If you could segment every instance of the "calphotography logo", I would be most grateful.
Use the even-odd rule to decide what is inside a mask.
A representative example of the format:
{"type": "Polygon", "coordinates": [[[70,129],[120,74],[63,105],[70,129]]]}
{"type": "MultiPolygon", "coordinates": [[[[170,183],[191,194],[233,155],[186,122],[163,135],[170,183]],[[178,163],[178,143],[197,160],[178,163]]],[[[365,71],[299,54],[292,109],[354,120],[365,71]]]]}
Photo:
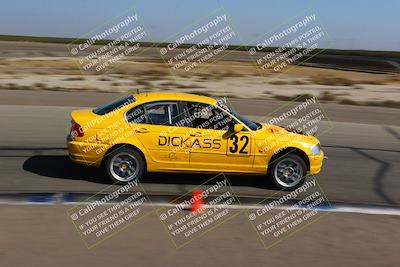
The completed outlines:
{"type": "Polygon", "coordinates": [[[142,209],[143,204],[149,203],[149,200],[142,188],[137,182],[129,182],[115,190],[110,192],[107,188],[88,199],[83,203],[71,208],[68,213],[76,229],[87,247],[91,248],[116,234],[153,211],[146,211],[142,209]]]}
{"type": "Polygon", "coordinates": [[[170,68],[172,72],[195,72],[203,65],[207,63],[211,63],[222,57],[224,53],[229,47],[236,36],[236,34],[228,19],[228,15],[224,13],[217,14],[195,25],[191,25],[187,30],[172,37],[174,41],[166,45],[166,47],[160,48],[160,54],[170,68]]]}
{"type": "Polygon", "coordinates": [[[248,219],[252,224],[265,248],[268,249],[288,238],[313,222],[330,213],[320,213],[320,211],[332,207],[324,194],[315,177],[311,177],[302,186],[289,193],[285,193],[276,198],[268,198],[264,201],[260,203],[261,208],[248,211],[248,219]]]}
{"type": "Polygon", "coordinates": [[[257,41],[255,47],[250,48],[248,52],[250,56],[255,62],[261,73],[276,72],[281,72],[291,65],[299,64],[304,62],[313,56],[323,51],[323,47],[325,47],[329,44],[329,40],[327,34],[318,20],[316,13],[311,13],[299,18],[295,22],[279,28],[275,31],[267,34],[257,41]]]}
{"type": "Polygon", "coordinates": [[[300,96],[292,98],[294,100],[283,106],[266,116],[266,122],[270,125],[277,125],[282,127],[291,132],[308,135],[316,136],[320,136],[331,130],[334,127],[318,98],[314,96],[300,96]]]}
{"type": "Polygon", "coordinates": [[[190,242],[199,238],[228,220],[239,214],[242,211],[229,208],[232,206],[241,204],[230,187],[225,175],[221,174],[212,178],[200,186],[195,188],[190,192],[172,201],[168,207],[162,208],[156,210],[162,223],[176,248],[181,248],[190,242]],[[206,206],[199,206],[199,201],[206,206]]]}
{"type": "Polygon", "coordinates": [[[69,45],[71,55],[76,57],[81,70],[83,72],[105,73],[115,66],[118,62],[123,60],[138,53],[141,44],[148,35],[143,24],[140,20],[138,14],[133,11],[117,19],[117,21],[109,24],[105,24],[102,28],[93,30],[89,35],[76,40],[69,45]]]}

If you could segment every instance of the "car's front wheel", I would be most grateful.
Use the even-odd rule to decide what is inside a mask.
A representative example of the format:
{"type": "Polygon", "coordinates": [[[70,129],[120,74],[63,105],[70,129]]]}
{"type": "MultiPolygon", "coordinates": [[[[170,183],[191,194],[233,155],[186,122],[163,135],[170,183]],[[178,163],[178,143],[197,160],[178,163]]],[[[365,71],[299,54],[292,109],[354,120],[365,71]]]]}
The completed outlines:
{"type": "Polygon", "coordinates": [[[305,161],[300,157],[296,155],[292,154],[288,154],[279,158],[271,163],[268,169],[268,175],[271,180],[276,187],[283,190],[293,190],[299,187],[303,184],[307,174],[307,167],[305,161]]]}
{"type": "Polygon", "coordinates": [[[119,184],[125,184],[129,182],[137,181],[143,174],[145,170],[145,162],[143,158],[140,153],[135,150],[131,148],[126,147],[122,147],[117,149],[107,156],[104,166],[107,174],[110,179],[119,184]]]}

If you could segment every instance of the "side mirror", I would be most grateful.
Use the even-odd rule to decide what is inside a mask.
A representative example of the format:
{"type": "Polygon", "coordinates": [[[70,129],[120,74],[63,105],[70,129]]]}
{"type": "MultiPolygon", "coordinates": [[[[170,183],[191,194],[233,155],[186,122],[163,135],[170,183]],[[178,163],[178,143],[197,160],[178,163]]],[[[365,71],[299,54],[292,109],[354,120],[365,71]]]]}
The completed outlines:
{"type": "Polygon", "coordinates": [[[234,125],[234,130],[233,128],[235,134],[236,133],[237,133],[243,130],[243,128],[244,128],[242,124],[238,123],[234,125]]]}

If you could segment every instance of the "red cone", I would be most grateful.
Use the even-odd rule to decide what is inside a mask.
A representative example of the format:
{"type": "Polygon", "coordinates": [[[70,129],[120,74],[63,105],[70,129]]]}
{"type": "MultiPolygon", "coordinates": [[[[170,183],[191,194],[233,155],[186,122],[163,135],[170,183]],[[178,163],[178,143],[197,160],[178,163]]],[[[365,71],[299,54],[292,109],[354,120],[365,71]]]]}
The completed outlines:
{"type": "Polygon", "coordinates": [[[196,214],[200,214],[204,212],[203,203],[203,199],[202,192],[200,191],[194,191],[193,193],[193,197],[194,201],[192,207],[192,213],[196,214]]]}

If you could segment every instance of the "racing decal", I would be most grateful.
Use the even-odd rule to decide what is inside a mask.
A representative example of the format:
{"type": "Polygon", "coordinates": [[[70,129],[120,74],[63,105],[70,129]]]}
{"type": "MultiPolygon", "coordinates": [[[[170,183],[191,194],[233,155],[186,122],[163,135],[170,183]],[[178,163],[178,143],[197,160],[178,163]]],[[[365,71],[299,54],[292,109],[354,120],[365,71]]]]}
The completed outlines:
{"type": "Polygon", "coordinates": [[[169,137],[165,136],[159,136],[158,141],[158,145],[161,146],[177,146],[175,147],[183,146],[183,145],[185,142],[182,137],[178,136],[169,137]]]}
{"type": "Polygon", "coordinates": [[[186,139],[180,136],[159,136],[158,141],[158,146],[177,147],[202,148],[203,149],[213,149],[217,150],[221,148],[222,147],[221,143],[223,139],[201,138],[189,138],[191,137],[186,138],[186,139]]]}
{"type": "Polygon", "coordinates": [[[250,153],[250,139],[248,135],[233,135],[229,137],[228,142],[228,147],[227,154],[230,155],[249,155],[250,153]]]}

